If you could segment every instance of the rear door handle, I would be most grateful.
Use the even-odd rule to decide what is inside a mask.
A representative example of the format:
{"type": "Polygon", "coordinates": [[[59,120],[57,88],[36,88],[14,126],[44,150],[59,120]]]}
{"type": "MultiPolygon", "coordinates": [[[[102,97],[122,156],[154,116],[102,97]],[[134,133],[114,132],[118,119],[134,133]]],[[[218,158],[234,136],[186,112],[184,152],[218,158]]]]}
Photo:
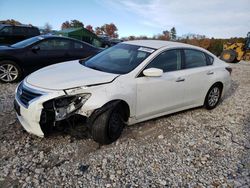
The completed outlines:
{"type": "Polygon", "coordinates": [[[213,71],[209,71],[208,70],[207,75],[211,75],[215,73],[213,71]]]}
{"type": "Polygon", "coordinates": [[[176,82],[181,82],[185,81],[185,79],[180,77],[178,78],[177,78],[176,82]]]}

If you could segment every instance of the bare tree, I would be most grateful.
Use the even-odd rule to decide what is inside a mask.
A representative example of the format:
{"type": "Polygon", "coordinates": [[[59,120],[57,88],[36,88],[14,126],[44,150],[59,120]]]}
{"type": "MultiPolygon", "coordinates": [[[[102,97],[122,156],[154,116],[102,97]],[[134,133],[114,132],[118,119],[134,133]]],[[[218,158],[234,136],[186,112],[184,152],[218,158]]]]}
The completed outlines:
{"type": "Polygon", "coordinates": [[[52,26],[47,22],[46,24],[45,22],[44,29],[44,34],[50,33],[52,30],[52,26]]]}

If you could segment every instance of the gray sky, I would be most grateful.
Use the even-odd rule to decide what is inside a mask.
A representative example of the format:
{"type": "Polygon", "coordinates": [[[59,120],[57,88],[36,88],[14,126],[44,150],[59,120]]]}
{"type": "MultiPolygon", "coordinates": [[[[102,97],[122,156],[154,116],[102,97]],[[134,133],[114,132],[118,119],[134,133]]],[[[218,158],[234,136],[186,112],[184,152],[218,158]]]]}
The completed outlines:
{"type": "Polygon", "coordinates": [[[189,33],[199,34],[217,38],[245,37],[250,28],[250,0],[161,0],[69,0],[43,0],[39,1],[31,0],[0,0],[0,20],[11,19],[15,19],[26,24],[30,23],[36,26],[42,26],[47,22],[52,25],[53,29],[60,29],[62,23],[68,20],[77,19],[84,23],[85,26],[89,24],[94,27],[101,26],[104,24],[113,22],[118,28],[118,33],[120,37],[135,35],[135,36],[146,35],[150,37],[160,33],[164,30],[169,30],[175,25],[178,36],[189,33]]]}
{"type": "Polygon", "coordinates": [[[151,28],[157,28],[158,30],[175,26],[179,32],[179,34],[192,33],[204,34],[210,37],[220,37],[225,38],[239,36],[245,37],[248,31],[250,31],[250,0],[208,0],[204,1],[200,0],[120,0],[122,1],[109,0],[114,4],[110,6],[117,5],[138,16],[140,23],[151,28]]]}

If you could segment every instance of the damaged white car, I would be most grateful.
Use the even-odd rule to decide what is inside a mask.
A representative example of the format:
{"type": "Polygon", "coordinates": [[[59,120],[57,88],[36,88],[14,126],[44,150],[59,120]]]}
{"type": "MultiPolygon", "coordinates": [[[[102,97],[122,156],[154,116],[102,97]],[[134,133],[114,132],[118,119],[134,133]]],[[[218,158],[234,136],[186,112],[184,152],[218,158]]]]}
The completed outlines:
{"type": "Polygon", "coordinates": [[[25,129],[29,132],[38,136],[42,137],[47,134],[50,127],[55,125],[59,122],[68,118],[73,115],[79,114],[88,118],[87,122],[92,136],[94,140],[102,144],[108,144],[119,138],[125,125],[132,124],[168,114],[203,105],[208,109],[213,109],[230,86],[230,76],[232,69],[225,63],[209,52],[201,48],[181,43],[162,41],[145,40],[124,42],[107,49],[96,55],[84,61],[74,61],[53,65],[42,69],[28,76],[17,86],[14,106],[19,120],[25,129]]]}

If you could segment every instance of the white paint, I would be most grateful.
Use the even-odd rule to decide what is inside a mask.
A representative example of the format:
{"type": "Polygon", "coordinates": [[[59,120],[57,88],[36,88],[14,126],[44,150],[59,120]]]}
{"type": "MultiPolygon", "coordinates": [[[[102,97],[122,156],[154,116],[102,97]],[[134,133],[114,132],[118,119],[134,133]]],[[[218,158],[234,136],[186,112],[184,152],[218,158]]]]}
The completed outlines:
{"type": "Polygon", "coordinates": [[[222,82],[224,86],[222,96],[229,89],[231,79],[227,70],[225,69],[228,65],[209,52],[201,48],[185,44],[162,41],[133,41],[124,43],[128,44],[141,46],[158,49],[153,53],[131,72],[120,76],[90,69],[85,67],[74,61],[55,65],[42,69],[28,76],[24,81],[25,86],[29,88],[47,93],[32,102],[27,109],[20,103],[22,116],[19,119],[24,128],[29,132],[39,136],[43,136],[39,123],[43,103],[49,100],[57,97],[66,95],[64,91],[75,93],[91,93],[90,97],[79,111],[78,113],[89,117],[94,110],[99,108],[110,101],[119,99],[124,101],[129,105],[130,111],[130,116],[128,124],[132,124],[186,109],[203,105],[205,97],[210,87],[216,82],[222,82]],[[214,65],[163,73],[158,77],[137,77],[149,62],[163,51],[170,49],[183,47],[201,50],[214,57],[214,65]],[[85,87],[85,86],[111,81],[113,82],[94,86],[85,87]],[[185,78],[184,82],[175,82],[181,78],[185,78]],[[214,71],[213,75],[206,75],[210,71],[214,71]]]}

